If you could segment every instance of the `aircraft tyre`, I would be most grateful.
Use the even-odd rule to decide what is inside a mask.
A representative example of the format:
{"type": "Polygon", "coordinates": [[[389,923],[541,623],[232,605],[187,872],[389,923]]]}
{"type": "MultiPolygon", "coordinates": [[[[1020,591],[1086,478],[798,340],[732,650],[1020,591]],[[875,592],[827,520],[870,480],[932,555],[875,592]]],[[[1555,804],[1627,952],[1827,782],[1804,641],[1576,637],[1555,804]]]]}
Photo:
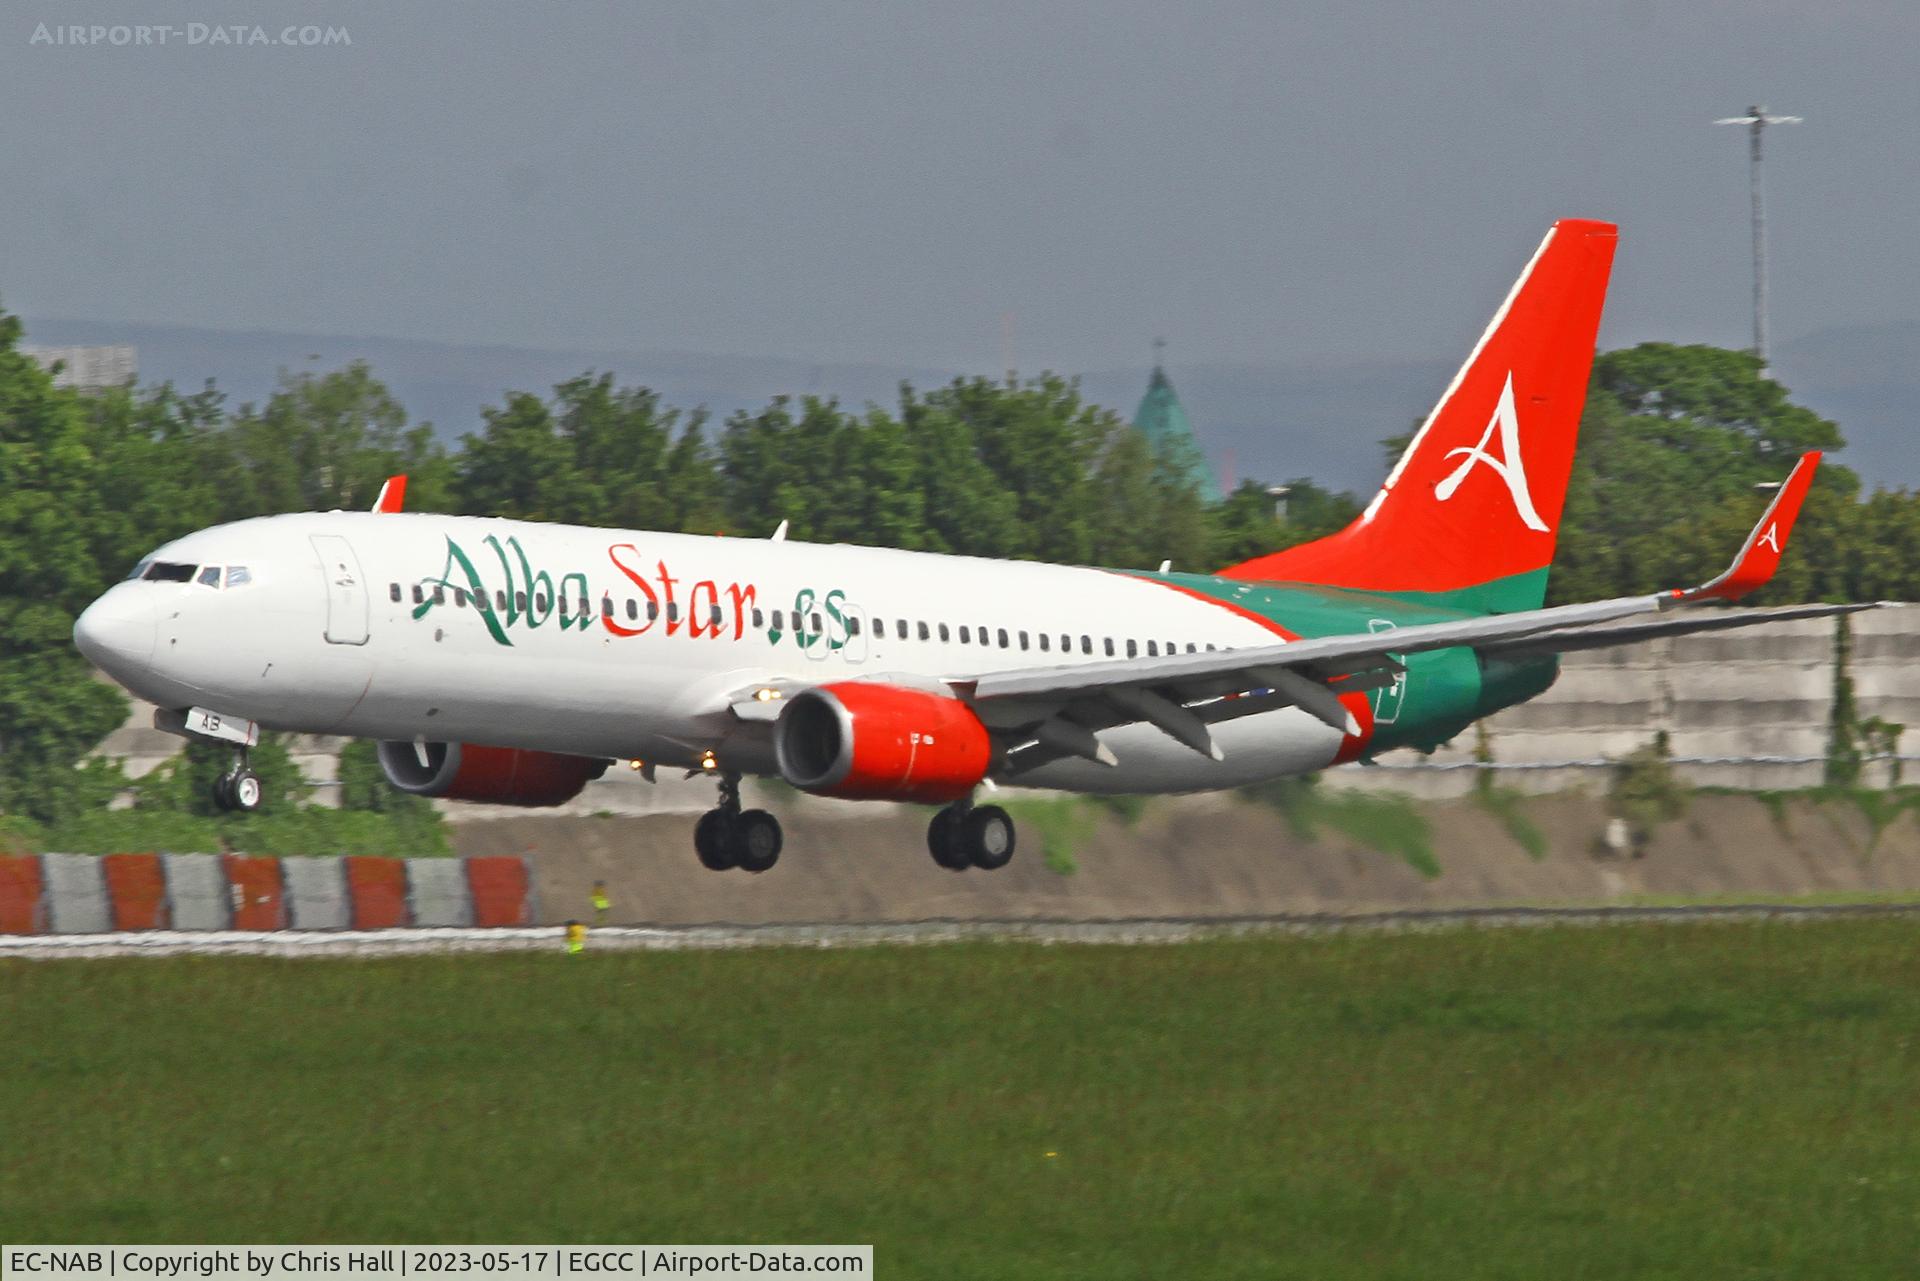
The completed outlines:
{"type": "Polygon", "coordinates": [[[929,851],[937,865],[952,871],[962,871],[972,865],[962,842],[963,813],[956,806],[938,810],[929,823],[927,837],[929,851]]]}
{"type": "Polygon", "coordinates": [[[738,855],[732,836],[733,823],[725,809],[714,809],[703,814],[696,824],[694,831],[694,841],[696,853],[702,866],[712,871],[726,871],[736,866],[738,855]]]}
{"type": "Polygon", "coordinates": [[[246,769],[237,769],[217,777],[212,788],[213,798],[217,807],[224,811],[252,812],[259,809],[263,799],[263,788],[257,775],[246,769]]]}
{"type": "Polygon", "coordinates": [[[959,842],[972,866],[985,870],[994,870],[1004,867],[1013,857],[1016,845],[1016,829],[1010,817],[1001,807],[989,805],[972,808],[960,821],[959,842]]]}
{"type": "Polygon", "coordinates": [[[755,809],[741,812],[733,821],[728,838],[735,864],[743,871],[756,874],[769,870],[778,860],[783,844],[783,833],[778,820],[767,811],[755,809]]]}
{"type": "Polygon", "coordinates": [[[259,809],[263,800],[263,787],[257,775],[246,769],[241,769],[228,776],[228,790],[233,802],[233,808],[242,812],[252,812],[259,809]]]}

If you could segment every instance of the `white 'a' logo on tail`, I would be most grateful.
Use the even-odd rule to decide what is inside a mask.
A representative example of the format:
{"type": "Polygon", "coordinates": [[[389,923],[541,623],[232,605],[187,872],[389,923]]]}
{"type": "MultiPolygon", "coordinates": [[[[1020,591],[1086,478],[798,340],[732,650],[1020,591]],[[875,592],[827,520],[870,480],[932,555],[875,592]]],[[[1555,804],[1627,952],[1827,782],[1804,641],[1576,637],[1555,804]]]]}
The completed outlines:
{"type": "Polygon", "coordinates": [[[1446,501],[1452,497],[1466,477],[1477,464],[1484,463],[1498,474],[1506,484],[1518,513],[1526,527],[1541,532],[1549,532],[1549,527],[1539,516],[1532,501],[1520,452],[1520,437],[1511,376],[1509,372],[1495,410],[1477,445],[1448,450],[1444,458],[1465,455],[1458,467],[1436,486],[1435,495],[1438,501],[1446,501]],[[1502,458],[1496,458],[1486,450],[1498,428],[1502,458]]]}
{"type": "Polygon", "coordinates": [[[1781,555],[1782,551],[1777,538],[1777,525],[1769,524],[1763,536],[1757,541],[1756,546],[1769,546],[1776,555],[1781,555]]]}

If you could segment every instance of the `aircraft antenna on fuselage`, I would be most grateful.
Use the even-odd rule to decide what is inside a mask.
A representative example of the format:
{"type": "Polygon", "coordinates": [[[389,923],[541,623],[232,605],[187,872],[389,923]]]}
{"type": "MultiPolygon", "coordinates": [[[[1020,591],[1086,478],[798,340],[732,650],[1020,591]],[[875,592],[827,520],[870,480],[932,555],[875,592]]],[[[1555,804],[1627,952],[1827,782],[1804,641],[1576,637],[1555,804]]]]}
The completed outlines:
{"type": "Polygon", "coordinates": [[[780,542],[785,541],[789,526],[789,521],[783,518],[771,536],[769,541],[776,542],[780,542]]]}

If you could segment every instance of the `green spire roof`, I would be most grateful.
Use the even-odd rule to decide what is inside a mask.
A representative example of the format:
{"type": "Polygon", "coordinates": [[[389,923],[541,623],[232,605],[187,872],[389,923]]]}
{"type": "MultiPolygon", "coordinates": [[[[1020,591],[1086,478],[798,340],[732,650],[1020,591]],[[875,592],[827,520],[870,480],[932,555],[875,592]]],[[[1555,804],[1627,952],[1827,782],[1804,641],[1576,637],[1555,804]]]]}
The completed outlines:
{"type": "Polygon", "coordinates": [[[1157,456],[1171,463],[1178,472],[1185,475],[1194,491],[1209,499],[1217,497],[1218,492],[1204,455],[1194,438],[1188,417],[1164,369],[1156,363],[1149,386],[1134,417],[1133,425],[1146,436],[1149,446],[1157,456]]]}

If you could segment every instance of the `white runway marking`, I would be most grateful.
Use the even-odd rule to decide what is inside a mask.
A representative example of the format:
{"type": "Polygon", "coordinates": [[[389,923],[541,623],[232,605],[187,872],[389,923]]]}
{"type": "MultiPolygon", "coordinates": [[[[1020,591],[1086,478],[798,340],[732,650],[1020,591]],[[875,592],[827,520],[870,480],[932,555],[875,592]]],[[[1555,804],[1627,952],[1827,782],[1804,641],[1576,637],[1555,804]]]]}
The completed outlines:
{"type": "MultiPolygon", "coordinates": [[[[1919,903],[1806,906],[1766,904],[1660,907],[1438,909],[1357,914],[1309,914],[1244,918],[988,921],[932,920],[899,923],[657,926],[613,926],[591,929],[587,951],[930,945],[974,941],[1096,945],[1174,943],[1210,938],[1362,932],[1384,933],[1469,928],[1528,928],[1650,923],[1804,921],[1859,917],[1920,915],[1919,903]]],[[[191,955],[237,955],[315,958],[564,950],[563,926],[509,928],[440,928],[322,931],[163,931],[60,935],[0,935],[0,955],[39,959],[191,955]]]]}

